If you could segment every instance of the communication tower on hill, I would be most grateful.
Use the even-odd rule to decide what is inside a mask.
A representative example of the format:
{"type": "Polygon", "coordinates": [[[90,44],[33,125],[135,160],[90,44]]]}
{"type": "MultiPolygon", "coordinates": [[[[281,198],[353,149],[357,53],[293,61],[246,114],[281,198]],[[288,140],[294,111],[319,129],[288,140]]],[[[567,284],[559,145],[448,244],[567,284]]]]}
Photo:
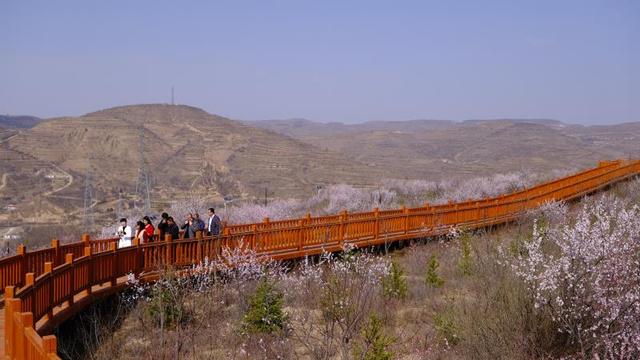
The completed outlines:
{"type": "Polygon", "coordinates": [[[136,198],[135,205],[136,209],[143,211],[144,214],[149,214],[151,201],[150,198],[150,186],[149,177],[146,166],[144,147],[144,136],[145,130],[144,126],[141,126],[139,132],[139,166],[136,184],[136,198]]]}

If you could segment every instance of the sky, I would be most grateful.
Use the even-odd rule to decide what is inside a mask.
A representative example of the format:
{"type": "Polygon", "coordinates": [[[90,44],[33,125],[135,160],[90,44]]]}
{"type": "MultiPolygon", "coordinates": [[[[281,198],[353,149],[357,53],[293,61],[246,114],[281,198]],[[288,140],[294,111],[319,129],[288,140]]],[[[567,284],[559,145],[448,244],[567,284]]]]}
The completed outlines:
{"type": "Polygon", "coordinates": [[[245,120],[296,118],[353,123],[371,120],[529,118],[551,118],[571,123],[600,124],[640,121],[640,0],[436,1],[360,1],[356,0],[226,1],[64,1],[0,0],[0,114],[26,114],[44,117],[78,115],[115,106],[143,103],[169,103],[174,85],[176,103],[192,105],[218,115],[245,120]]]}

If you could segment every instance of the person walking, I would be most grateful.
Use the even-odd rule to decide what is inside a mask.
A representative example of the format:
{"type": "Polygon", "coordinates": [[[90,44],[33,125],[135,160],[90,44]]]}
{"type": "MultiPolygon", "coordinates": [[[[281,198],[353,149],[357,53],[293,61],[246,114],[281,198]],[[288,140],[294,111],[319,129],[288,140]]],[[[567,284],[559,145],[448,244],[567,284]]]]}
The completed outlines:
{"type": "Polygon", "coordinates": [[[131,246],[132,232],[131,227],[127,225],[127,219],[125,218],[121,218],[120,221],[120,227],[118,227],[118,230],[116,234],[120,237],[119,243],[118,244],[118,248],[127,247],[127,246],[131,246]]]}
{"type": "Polygon", "coordinates": [[[209,216],[207,230],[207,235],[210,236],[215,236],[219,235],[220,231],[220,218],[215,213],[215,209],[213,208],[209,208],[208,211],[209,216]]]}

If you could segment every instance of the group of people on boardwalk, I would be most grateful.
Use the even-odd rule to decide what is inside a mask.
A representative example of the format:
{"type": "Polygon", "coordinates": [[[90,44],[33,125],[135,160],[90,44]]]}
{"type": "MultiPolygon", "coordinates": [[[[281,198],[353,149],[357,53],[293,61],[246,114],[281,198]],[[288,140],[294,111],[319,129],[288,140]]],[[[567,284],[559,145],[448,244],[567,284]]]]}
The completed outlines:
{"type": "Polygon", "coordinates": [[[215,208],[209,208],[207,212],[209,216],[206,224],[200,217],[199,212],[189,213],[183,224],[179,227],[175,219],[165,212],[161,213],[161,219],[155,228],[149,216],[144,216],[141,220],[137,221],[134,228],[135,234],[127,223],[127,218],[120,219],[120,225],[117,230],[116,234],[120,239],[118,245],[119,248],[133,245],[131,242],[136,240],[139,244],[152,242],[156,239],[164,240],[166,235],[170,234],[173,240],[181,239],[180,230],[183,229],[183,239],[196,238],[198,233],[208,236],[216,236],[220,234],[221,226],[221,220],[215,212],[215,208]],[[156,227],[159,236],[155,239],[156,227]]]}

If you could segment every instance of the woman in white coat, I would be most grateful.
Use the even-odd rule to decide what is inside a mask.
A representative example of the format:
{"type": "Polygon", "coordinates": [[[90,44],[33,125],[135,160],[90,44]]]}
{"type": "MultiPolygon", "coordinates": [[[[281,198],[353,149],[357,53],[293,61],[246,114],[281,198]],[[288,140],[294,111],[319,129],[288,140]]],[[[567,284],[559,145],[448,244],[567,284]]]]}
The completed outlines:
{"type": "Polygon", "coordinates": [[[119,243],[118,244],[118,248],[127,247],[127,246],[131,246],[132,232],[131,227],[127,225],[127,220],[126,218],[122,218],[121,220],[120,218],[120,225],[116,234],[120,237],[119,243]]]}

